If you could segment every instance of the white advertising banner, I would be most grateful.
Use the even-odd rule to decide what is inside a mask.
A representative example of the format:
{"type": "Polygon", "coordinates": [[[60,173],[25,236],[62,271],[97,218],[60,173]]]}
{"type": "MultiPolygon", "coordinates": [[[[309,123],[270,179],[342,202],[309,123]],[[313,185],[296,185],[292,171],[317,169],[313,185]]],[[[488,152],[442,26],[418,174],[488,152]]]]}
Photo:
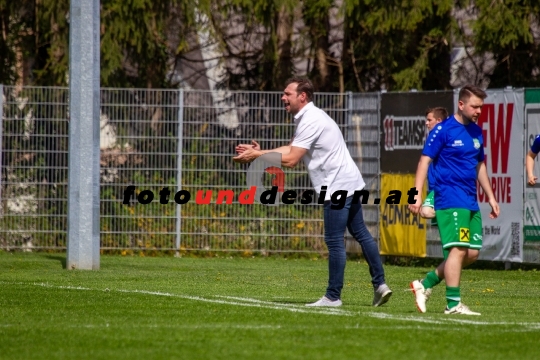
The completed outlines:
{"type": "MultiPolygon", "coordinates": [[[[491,208],[486,195],[480,186],[478,186],[478,200],[482,216],[483,228],[483,245],[480,255],[480,259],[501,261],[522,262],[523,238],[523,177],[525,145],[524,140],[524,91],[519,89],[501,90],[487,91],[489,97],[485,99],[478,125],[482,128],[486,166],[492,189],[500,207],[500,216],[495,219],[490,219],[491,208]]],[[[455,92],[455,105],[459,101],[455,92]]]]}

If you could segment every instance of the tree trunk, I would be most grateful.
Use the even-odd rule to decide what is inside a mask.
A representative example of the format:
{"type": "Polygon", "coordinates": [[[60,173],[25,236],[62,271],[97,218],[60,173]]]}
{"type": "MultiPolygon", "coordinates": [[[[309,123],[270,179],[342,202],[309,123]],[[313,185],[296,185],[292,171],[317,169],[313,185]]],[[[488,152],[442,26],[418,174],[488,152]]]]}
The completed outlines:
{"type": "Polygon", "coordinates": [[[294,15],[292,14],[283,5],[277,16],[277,26],[276,26],[278,53],[277,73],[274,79],[275,83],[273,88],[278,88],[283,87],[284,83],[287,79],[286,79],[291,72],[293,66],[292,57],[293,59],[292,50],[292,35],[293,31],[294,15]]]}

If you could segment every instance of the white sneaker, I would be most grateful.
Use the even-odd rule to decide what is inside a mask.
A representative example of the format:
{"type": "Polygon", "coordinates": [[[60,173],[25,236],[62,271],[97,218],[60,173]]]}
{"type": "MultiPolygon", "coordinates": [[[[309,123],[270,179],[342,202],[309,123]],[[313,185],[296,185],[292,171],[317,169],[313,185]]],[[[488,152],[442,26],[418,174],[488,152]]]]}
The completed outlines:
{"type": "Polygon", "coordinates": [[[418,310],[422,313],[426,313],[426,302],[431,293],[430,291],[428,296],[426,296],[426,291],[423,285],[418,279],[410,283],[411,288],[415,297],[416,306],[418,310]]]}
{"type": "Polygon", "coordinates": [[[338,307],[342,305],[342,301],[339,299],[333,301],[329,299],[325,296],[324,295],[321,299],[313,303],[306,304],[305,306],[314,307],[338,307]]]}
{"type": "Polygon", "coordinates": [[[380,284],[376,290],[375,288],[374,295],[373,303],[372,305],[376,307],[380,306],[384,304],[388,301],[392,294],[392,292],[389,287],[385,284],[380,284]]]}
{"type": "Polygon", "coordinates": [[[466,305],[460,302],[459,304],[450,309],[447,307],[444,312],[444,314],[453,314],[472,315],[481,315],[481,313],[471,311],[466,305]]]}

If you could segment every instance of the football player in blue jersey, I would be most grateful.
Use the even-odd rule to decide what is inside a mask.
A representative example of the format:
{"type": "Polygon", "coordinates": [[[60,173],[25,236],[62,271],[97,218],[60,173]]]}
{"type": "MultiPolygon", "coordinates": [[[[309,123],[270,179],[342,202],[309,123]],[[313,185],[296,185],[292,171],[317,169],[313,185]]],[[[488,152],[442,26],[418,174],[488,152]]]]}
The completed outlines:
{"type": "MultiPolygon", "coordinates": [[[[437,220],[443,249],[444,260],[438,269],[446,282],[446,294],[447,306],[444,313],[449,314],[479,315],[461,302],[460,284],[462,268],[477,259],[482,245],[482,220],[477,199],[477,181],[485,192],[492,210],[489,216],[495,219],[499,214],[500,210],[491,188],[484,159],[482,130],[476,123],[480,115],[484,100],[487,96],[485,92],[476,86],[465,86],[459,91],[457,112],[430,132],[425,144],[416,172],[415,187],[419,193],[416,197],[416,203],[408,206],[414,214],[419,213],[422,205],[421,193],[429,168],[432,163],[431,176],[433,178],[437,220]]],[[[430,272],[422,282],[415,280],[412,284],[418,310],[425,313],[425,287],[437,279],[431,279],[431,275],[438,277],[434,272],[430,272]]]]}

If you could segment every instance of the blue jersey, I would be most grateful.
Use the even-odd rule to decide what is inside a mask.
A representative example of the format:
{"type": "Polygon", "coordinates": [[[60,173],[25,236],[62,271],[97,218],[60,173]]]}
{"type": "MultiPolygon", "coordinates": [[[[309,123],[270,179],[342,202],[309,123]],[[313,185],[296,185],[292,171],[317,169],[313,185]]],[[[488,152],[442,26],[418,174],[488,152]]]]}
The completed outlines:
{"type": "Polygon", "coordinates": [[[434,190],[435,182],[435,180],[432,171],[433,164],[432,162],[429,166],[427,175],[428,185],[428,193],[434,190]]]}
{"type": "MultiPolygon", "coordinates": [[[[431,191],[433,191],[435,186],[435,180],[432,173],[432,169],[433,163],[430,163],[428,170],[427,178],[428,182],[428,193],[431,191]]],[[[450,118],[453,118],[453,116],[443,119],[441,123],[445,123],[443,122],[450,118]]]]}
{"type": "Polygon", "coordinates": [[[540,151],[540,135],[537,135],[535,138],[533,143],[531,147],[531,152],[535,153],[533,154],[538,154],[540,151]]]}
{"type": "Polygon", "coordinates": [[[460,124],[453,115],[444,122],[438,125],[430,132],[422,153],[432,159],[431,176],[435,193],[435,202],[438,210],[453,208],[462,208],[474,211],[479,211],[477,199],[477,165],[484,160],[482,129],[476,124],[471,122],[467,125],[460,124]]]}

